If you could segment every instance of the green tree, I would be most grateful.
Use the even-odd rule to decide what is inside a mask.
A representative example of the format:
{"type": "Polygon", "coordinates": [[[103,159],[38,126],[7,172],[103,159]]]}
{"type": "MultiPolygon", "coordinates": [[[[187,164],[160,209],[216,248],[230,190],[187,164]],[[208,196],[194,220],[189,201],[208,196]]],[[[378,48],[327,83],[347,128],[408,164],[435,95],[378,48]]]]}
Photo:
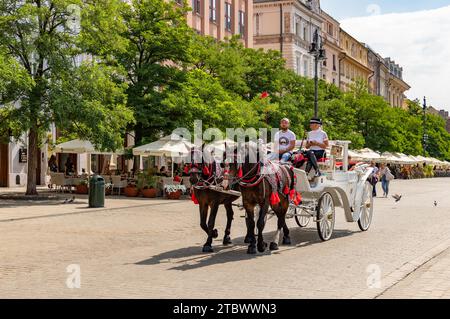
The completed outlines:
{"type": "MultiPolygon", "coordinates": [[[[27,195],[36,195],[36,181],[37,153],[44,136],[53,122],[59,127],[74,129],[80,137],[87,138],[100,148],[116,149],[122,142],[121,136],[126,124],[132,120],[132,114],[124,108],[126,101],[123,85],[116,83],[121,76],[120,70],[98,65],[95,58],[80,65],[77,61],[81,54],[77,29],[78,12],[90,9],[94,4],[86,1],[76,0],[50,0],[46,1],[36,0],[23,1],[5,0],[0,3],[0,52],[4,52],[9,61],[18,61],[14,67],[20,76],[20,81],[28,84],[13,98],[17,103],[3,109],[2,115],[16,137],[27,132],[29,153],[28,168],[27,195]]],[[[10,86],[15,84],[11,82],[6,84],[6,92],[14,91],[10,86]]],[[[0,70],[8,60],[0,62],[0,70]]]]}
{"type": "Polygon", "coordinates": [[[178,88],[179,83],[184,81],[185,73],[182,66],[189,60],[189,48],[193,32],[187,25],[185,16],[189,8],[186,0],[179,4],[174,1],[156,0],[134,0],[126,2],[119,0],[102,0],[88,10],[84,11],[84,21],[82,34],[89,52],[102,57],[104,63],[121,66],[126,70],[127,76],[125,80],[129,86],[126,92],[128,97],[128,106],[134,113],[137,124],[129,128],[135,130],[136,145],[140,144],[143,137],[156,138],[160,132],[167,130],[170,115],[162,103],[168,93],[178,88]],[[116,9],[105,11],[105,7],[116,9]],[[95,45],[102,41],[102,46],[95,45]],[[103,17],[107,15],[105,23],[103,17]]]}

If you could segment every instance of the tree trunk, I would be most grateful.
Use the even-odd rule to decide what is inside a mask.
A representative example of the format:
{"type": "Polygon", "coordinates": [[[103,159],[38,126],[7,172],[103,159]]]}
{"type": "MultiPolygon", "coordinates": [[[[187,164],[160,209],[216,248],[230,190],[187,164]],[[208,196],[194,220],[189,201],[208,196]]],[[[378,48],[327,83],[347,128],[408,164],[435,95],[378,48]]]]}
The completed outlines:
{"type": "Polygon", "coordinates": [[[36,186],[37,182],[36,178],[37,162],[41,158],[37,158],[38,148],[38,132],[36,127],[32,127],[29,131],[28,138],[28,161],[27,186],[26,195],[37,195],[37,191],[36,186]]]}
{"type": "MultiPolygon", "coordinates": [[[[135,139],[135,147],[140,145],[141,142],[143,137],[143,128],[142,124],[138,123],[135,127],[134,129],[135,139]]],[[[140,167],[140,156],[134,156],[133,165],[133,169],[135,173],[139,171],[140,167]]]]}

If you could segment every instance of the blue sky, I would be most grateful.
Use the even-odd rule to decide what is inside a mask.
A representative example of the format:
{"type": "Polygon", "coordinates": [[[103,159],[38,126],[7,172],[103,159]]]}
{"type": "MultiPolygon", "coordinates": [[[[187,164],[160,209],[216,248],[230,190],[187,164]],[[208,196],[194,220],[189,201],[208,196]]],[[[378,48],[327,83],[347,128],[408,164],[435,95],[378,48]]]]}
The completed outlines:
{"type": "Polygon", "coordinates": [[[450,32],[450,0],[393,0],[389,1],[381,0],[322,0],[321,4],[323,9],[340,21],[341,27],[360,41],[368,44],[383,57],[391,57],[404,68],[404,79],[412,88],[406,92],[407,97],[411,99],[427,97],[428,102],[436,108],[450,110],[450,97],[448,93],[450,68],[450,41],[448,41],[450,32]]]}
{"type": "Polygon", "coordinates": [[[450,0],[321,0],[321,7],[331,15],[339,20],[354,17],[368,16],[374,13],[382,14],[395,13],[410,12],[423,10],[434,9],[450,5],[450,0]]]}

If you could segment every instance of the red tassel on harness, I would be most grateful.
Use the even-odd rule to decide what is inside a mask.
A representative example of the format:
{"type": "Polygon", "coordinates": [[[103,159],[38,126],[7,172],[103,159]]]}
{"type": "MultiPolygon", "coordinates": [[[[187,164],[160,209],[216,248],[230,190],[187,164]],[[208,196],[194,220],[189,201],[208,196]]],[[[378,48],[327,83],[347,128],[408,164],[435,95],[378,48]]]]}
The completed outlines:
{"type": "Polygon", "coordinates": [[[280,199],[278,194],[277,192],[273,192],[271,195],[270,199],[270,203],[272,206],[276,205],[280,203],[280,199]]]}
{"type": "Polygon", "coordinates": [[[197,205],[199,204],[198,199],[197,199],[193,190],[191,190],[191,200],[195,203],[193,204],[197,205]]]}
{"type": "Polygon", "coordinates": [[[296,198],[295,197],[296,193],[294,189],[290,190],[289,196],[292,201],[296,198]]]}
{"type": "Polygon", "coordinates": [[[240,178],[244,177],[243,176],[243,171],[241,166],[238,171],[237,177],[240,178]]]}
{"type": "Polygon", "coordinates": [[[283,193],[284,195],[288,195],[290,191],[289,190],[288,186],[286,185],[284,188],[283,193]]]}
{"type": "Polygon", "coordinates": [[[203,174],[209,176],[210,174],[209,168],[206,166],[204,166],[203,169],[203,174]]]}
{"type": "Polygon", "coordinates": [[[294,201],[294,203],[297,207],[302,201],[302,198],[300,194],[297,192],[296,195],[296,197],[294,201]]]}

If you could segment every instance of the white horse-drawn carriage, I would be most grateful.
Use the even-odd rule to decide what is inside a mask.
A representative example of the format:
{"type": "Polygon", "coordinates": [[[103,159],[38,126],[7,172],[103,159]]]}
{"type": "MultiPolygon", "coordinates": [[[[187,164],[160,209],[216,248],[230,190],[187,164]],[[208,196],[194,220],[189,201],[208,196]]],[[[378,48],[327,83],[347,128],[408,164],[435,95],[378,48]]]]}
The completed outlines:
{"type": "Polygon", "coordinates": [[[363,163],[357,164],[349,171],[348,147],[351,142],[345,141],[332,141],[330,154],[325,162],[321,165],[324,170],[322,176],[310,182],[304,170],[294,169],[294,172],[297,178],[296,189],[302,196],[302,203],[298,206],[291,204],[287,217],[294,217],[297,223],[301,227],[306,227],[310,223],[311,219],[316,222],[319,235],[322,240],[326,241],[330,239],[332,235],[335,223],[335,207],[341,207],[344,211],[347,222],[357,222],[361,231],[367,231],[371,225],[373,214],[373,207],[372,186],[368,180],[373,170],[368,164],[363,163]],[[335,164],[341,161],[339,167],[335,164]]]}
{"type": "MultiPolygon", "coordinates": [[[[330,149],[325,162],[320,163],[322,176],[311,179],[303,169],[293,169],[296,177],[296,190],[302,195],[302,201],[298,206],[291,202],[286,218],[294,218],[300,227],[307,227],[312,219],[317,225],[317,229],[320,237],[324,242],[332,238],[335,222],[335,207],[343,208],[347,222],[357,222],[359,227],[363,231],[367,231],[371,225],[373,214],[373,205],[372,186],[368,180],[374,170],[367,163],[358,163],[349,170],[349,159],[348,152],[350,141],[330,141],[330,149]]],[[[274,211],[270,211],[268,219],[274,216],[274,211]]],[[[242,205],[237,205],[242,209],[242,205]]]]}

